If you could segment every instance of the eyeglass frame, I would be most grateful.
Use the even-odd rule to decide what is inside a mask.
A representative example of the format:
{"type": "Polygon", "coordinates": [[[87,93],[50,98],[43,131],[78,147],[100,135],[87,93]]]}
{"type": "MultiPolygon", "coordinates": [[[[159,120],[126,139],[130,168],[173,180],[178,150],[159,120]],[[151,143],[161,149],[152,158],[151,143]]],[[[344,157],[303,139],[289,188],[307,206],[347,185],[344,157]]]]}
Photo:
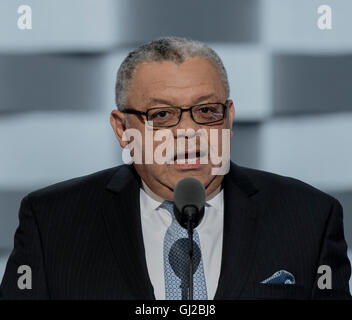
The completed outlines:
{"type": "MultiPolygon", "coordinates": [[[[225,119],[226,109],[227,111],[229,100],[226,100],[225,103],[217,102],[213,102],[193,105],[188,108],[183,108],[176,106],[168,106],[168,108],[172,108],[180,110],[181,112],[177,123],[173,125],[163,126],[155,126],[158,128],[168,128],[176,126],[180,123],[182,116],[183,112],[190,111],[191,117],[193,121],[197,124],[204,125],[208,125],[216,123],[221,121],[225,119]],[[218,104],[222,105],[223,109],[223,115],[222,119],[217,120],[210,122],[204,123],[200,123],[198,122],[194,119],[192,109],[195,107],[197,107],[205,105],[209,105],[210,104],[218,104]]],[[[144,112],[139,110],[128,108],[121,110],[121,112],[128,114],[133,114],[142,116],[143,114],[146,118],[147,122],[149,122],[148,117],[148,112],[152,110],[158,109],[162,109],[164,107],[153,107],[148,109],[144,112]]]]}

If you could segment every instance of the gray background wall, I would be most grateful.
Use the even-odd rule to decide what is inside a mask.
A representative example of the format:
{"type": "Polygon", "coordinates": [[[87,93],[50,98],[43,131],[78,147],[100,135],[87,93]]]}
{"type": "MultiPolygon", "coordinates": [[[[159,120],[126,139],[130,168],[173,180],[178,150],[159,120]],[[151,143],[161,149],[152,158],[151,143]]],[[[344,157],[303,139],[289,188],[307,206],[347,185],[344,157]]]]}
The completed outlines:
{"type": "Polygon", "coordinates": [[[231,156],[239,164],[298,178],[337,197],[344,207],[345,237],[352,248],[352,80],[352,19],[352,0],[204,0],[194,1],[148,0],[1,0],[0,5],[0,279],[10,250],[13,245],[13,237],[18,221],[18,211],[20,200],[26,193],[49,184],[89,173],[121,163],[121,151],[109,126],[109,113],[114,106],[114,85],[116,70],[128,51],[143,42],[165,35],[187,36],[207,42],[220,54],[229,73],[231,96],[236,106],[235,132],[231,156]],[[317,29],[317,7],[322,4],[330,4],[333,15],[333,30],[324,31],[317,29]],[[26,3],[32,7],[33,30],[20,31],[17,27],[17,7],[26,3]]]}

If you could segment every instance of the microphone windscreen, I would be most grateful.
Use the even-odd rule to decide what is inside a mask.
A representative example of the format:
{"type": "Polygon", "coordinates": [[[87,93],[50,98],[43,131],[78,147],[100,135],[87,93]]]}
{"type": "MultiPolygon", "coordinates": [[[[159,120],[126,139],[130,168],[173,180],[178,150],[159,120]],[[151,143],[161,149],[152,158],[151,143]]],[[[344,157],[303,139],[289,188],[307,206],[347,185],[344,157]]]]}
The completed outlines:
{"type": "Polygon", "coordinates": [[[174,192],[174,203],[179,212],[183,212],[183,208],[186,206],[195,206],[200,212],[205,204],[206,198],[206,194],[205,189],[202,183],[197,179],[191,177],[187,177],[180,180],[176,185],[174,192]]]}

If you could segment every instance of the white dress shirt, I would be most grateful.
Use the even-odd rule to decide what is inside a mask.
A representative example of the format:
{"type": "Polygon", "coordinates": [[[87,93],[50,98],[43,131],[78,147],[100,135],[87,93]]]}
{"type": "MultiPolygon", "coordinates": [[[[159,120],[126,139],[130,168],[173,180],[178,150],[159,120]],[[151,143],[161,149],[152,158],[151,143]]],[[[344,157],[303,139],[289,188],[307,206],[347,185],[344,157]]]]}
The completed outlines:
{"type": "MultiPolygon", "coordinates": [[[[140,201],[142,230],[148,271],[150,279],[154,289],[154,295],[157,300],[165,300],[165,289],[164,268],[163,253],[164,237],[168,228],[171,224],[172,220],[171,214],[165,209],[159,207],[164,200],[150,190],[142,180],[144,189],[140,189],[140,201]]],[[[220,272],[222,253],[223,227],[223,191],[219,189],[207,198],[204,216],[200,224],[196,229],[199,235],[200,245],[206,282],[208,299],[213,300],[218,284],[220,272]]]]}

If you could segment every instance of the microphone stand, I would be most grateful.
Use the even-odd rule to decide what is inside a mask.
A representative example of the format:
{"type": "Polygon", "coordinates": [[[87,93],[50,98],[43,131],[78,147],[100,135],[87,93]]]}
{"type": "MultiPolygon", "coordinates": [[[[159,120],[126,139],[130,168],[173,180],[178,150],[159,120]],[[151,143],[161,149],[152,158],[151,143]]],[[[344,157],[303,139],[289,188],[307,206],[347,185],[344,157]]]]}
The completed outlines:
{"type": "MultiPolygon", "coordinates": [[[[181,226],[186,229],[188,233],[189,251],[189,257],[188,262],[189,260],[188,291],[188,300],[193,300],[194,286],[193,280],[194,278],[194,249],[193,240],[194,228],[198,226],[204,215],[204,206],[200,211],[196,206],[192,205],[188,205],[183,208],[181,214],[178,210],[176,206],[174,206],[175,217],[181,226]]],[[[186,299],[187,295],[187,287],[182,287],[182,299],[186,299]]]]}
{"type": "Polygon", "coordinates": [[[192,206],[190,206],[185,208],[185,212],[187,217],[187,227],[189,243],[189,299],[187,300],[193,300],[193,285],[194,287],[193,278],[193,256],[194,258],[193,249],[193,233],[194,225],[193,221],[194,217],[196,217],[198,213],[198,209],[192,206]]]}
{"type": "Polygon", "coordinates": [[[187,225],[188,234],[189,242],[189,299],[187,300],[193,300],[193,228],[191,218],[189,217],[187,225]]]}

